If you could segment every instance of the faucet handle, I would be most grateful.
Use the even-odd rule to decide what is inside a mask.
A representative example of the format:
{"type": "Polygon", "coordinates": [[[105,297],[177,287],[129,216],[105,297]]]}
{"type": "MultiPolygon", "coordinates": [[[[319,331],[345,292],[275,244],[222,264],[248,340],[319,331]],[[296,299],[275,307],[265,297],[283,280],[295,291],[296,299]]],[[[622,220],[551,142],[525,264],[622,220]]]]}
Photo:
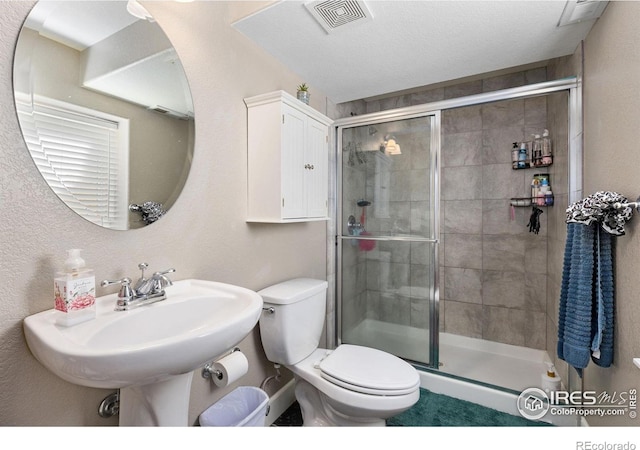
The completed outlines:
{"type": "Polygon", "coordinates": [[[103,280],[100,285],[103,287],[109,286],[115,284],[121,284],[120,290],[118,294],[118,303],[122,300],[131,300],[133,297],[133,292],[130,285],[132,280],[127,277],[117,280],[103,280]]]}
{"type": "Polygon", "coordinates": [[[174,273],[176,271],[175,268],[171,268],[164,271],[156,272],[155,271],[154,276],[159,275],[165,275],[169,273],[174,273]]]}
{"type": "Polygon", "coordinates": [[[141,271],[141,275],[140,277],[137,281],[134,287],[134,290],[137,291],[140,289],[147,280],[144,276],[145,269],[147,269],[149,265],[148,264],[148,263],[143,262],[138,264],[138,267],[141,271]]]}
{"type": "Polygon", "coordinates": [[[172,268],[161,272],[155,272],[152,278],[153,282],[153,286],[152,290],[155,292],[159,292],[163,291],[165,287],[170,286],[174,283],[166,276],[166,274],[175,272],[175,269],[172,268]]]}

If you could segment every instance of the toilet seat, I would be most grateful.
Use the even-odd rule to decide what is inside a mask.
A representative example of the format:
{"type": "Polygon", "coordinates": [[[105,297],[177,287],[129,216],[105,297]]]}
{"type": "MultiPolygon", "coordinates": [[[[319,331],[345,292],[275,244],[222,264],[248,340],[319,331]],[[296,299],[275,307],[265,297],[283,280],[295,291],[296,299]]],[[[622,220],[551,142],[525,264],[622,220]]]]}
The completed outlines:
{"type": "Polygon", "coordinates": [[[412,366],[398,357],[376,349],[348,344],[341,344],[318,364],[322,378],[334,384],[353,391],[371,395],[388,396],[394,396],[410,394],[418,388],[420,382],[418,373],[412,366]]]}

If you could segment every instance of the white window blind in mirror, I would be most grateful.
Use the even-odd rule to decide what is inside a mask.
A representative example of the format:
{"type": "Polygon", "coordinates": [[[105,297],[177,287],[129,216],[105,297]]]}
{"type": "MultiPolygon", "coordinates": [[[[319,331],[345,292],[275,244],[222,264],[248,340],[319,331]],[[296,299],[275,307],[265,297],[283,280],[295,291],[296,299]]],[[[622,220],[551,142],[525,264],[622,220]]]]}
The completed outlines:
{"type": "Polygon", "coordinates": [[[17,109],[26,143],[37,166],[56,194],[68,205],[86,219],[99,225],[122,230],[127,229],[128,215],[129,120],[60,101],[39,97],[32,102],[17,100],[17,109]]]}

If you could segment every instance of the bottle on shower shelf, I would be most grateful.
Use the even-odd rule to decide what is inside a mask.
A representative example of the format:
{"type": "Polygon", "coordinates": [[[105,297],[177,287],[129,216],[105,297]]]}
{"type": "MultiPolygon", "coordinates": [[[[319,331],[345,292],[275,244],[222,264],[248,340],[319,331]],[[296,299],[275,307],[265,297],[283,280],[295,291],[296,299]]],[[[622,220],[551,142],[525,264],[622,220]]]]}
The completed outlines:
{"type": "Polygon", "coordinates": [[[518,164],[518,168],[522,169],[525,168],[529,167],[527,160],[527,152],[526,143],[522,142],[519,152],[518,164]]]}
{"type": "Polygon", "coordinates": [[[513,147],[511,151],[512,159],[512,168],[514,169],[518,169],[519,165],[518,163],[519,159],[519,146],[518,142],[513,142],[513,147]]]}
{"type": "Polygon", "coordinates": [[[541,148],[542,154],[541,165],[547,166],[551,164],[553,160],[552,155],[552,144],[551,139],[549,135],[549,130],[545,129],[542,137],[541,148]]]}
{"type": "Polygon", "coordinates": [[[532,166],[540,166],[542,163],[542,140],[540,135],[536,134],[532,143],[532,166]]]}

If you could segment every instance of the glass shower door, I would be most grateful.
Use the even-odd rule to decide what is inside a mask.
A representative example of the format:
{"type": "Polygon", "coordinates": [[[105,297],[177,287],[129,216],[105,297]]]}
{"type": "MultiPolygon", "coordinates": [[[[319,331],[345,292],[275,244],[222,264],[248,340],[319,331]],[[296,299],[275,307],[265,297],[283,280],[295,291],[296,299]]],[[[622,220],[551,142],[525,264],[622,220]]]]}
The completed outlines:
{"type": "Polygon", "coordinates": [[[439,114],[338,128],[338,143],[341,155],[340,180],[338,259],[338,310],[340,342],[377,348],[423,365],[437,366],[438,299],[437,254],[438,180],[439,114]]]}

